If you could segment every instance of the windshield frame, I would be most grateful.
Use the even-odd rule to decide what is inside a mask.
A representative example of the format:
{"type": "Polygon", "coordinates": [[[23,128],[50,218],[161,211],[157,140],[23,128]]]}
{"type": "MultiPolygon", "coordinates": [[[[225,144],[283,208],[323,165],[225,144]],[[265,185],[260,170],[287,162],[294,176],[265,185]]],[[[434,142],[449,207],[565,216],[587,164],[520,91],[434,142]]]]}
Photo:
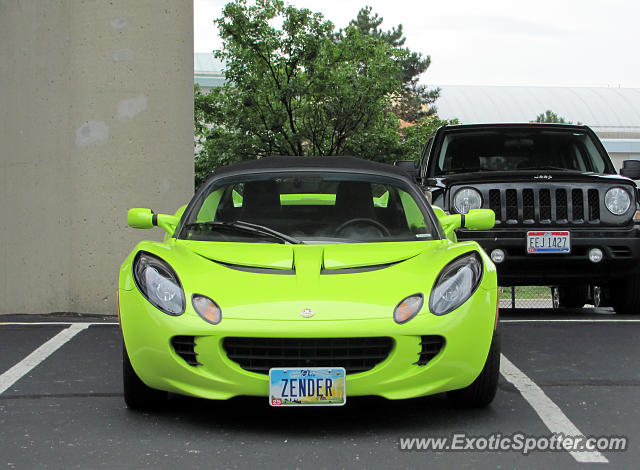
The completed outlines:
{"type": "MultiPolygon", "coordinates": [[[[418,185],[409,179],[390,173],[372,171],[368,170],[321,168],[316,169],[308,168],[296,169],[276,168],[253,171],[241,170],[234,172],[226,172],[222,175],[212,175],[196,192],[184,212],[174,234],[174,239],[187,240],[185,227],[193,212],[199,209],[206,198],[213,191],[222,186],[233,183],[237,183],[239,179],[245,177],[249,178],[267,175],[271,177],[320,176],[330,174],[358,178],[369,176],[380,181],[387,180],[409,194],[413,198],[424,217],[426,221],[430,223],[433,229],[431,238],[401,241],[402,243],[441,240],[446,238],[438,219],[418,185]]],[[[355,242],[346,241],[342,243],[381,243],[400,242],[396,240],[383,240],[377,241],[355,242]]],[[[336,241],[327,241],[326,244],[332,244],[336,241]]],[[[215,243],[225,243],[221,241],[211,241],[215,243]]],[[[235,243],[231,241],[226,243],[235,243]]]]}

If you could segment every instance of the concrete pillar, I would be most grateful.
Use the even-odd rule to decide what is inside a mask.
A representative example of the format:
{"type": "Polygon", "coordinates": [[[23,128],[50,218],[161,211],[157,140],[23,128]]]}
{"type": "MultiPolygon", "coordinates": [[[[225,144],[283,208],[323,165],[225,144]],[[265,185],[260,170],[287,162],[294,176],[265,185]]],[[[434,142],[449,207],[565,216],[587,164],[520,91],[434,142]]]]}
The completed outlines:
{"type": "Polygon", "coordinates": [[[115,294],[118,269],[127,252],[142,238],[162,239],[162,233],[137,231],[126,227],[126,212],[129,207],[150,207],[158,212],[173,212],[193,194],[193,6],[191,0],[111,0],[48,0],[28,1],[8,0],[0,2],[0,300],[0,313],[77,312],[115,314],[115,294]]]}

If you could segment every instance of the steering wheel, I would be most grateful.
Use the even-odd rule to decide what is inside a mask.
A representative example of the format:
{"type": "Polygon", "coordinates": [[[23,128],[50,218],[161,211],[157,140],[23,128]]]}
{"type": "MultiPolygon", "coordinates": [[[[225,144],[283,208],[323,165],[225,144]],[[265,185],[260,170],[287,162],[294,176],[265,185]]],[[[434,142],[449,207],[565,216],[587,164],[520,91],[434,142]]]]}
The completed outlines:
{"type": "Polygon", "coordinates": [[[363,224],[368,224],[373,226],[379,230],[382,235],[390,236],[390,232],[384,225],[377,221],[373,219],[369,218],[356,218],[348,220],[342,224],[335,230],[335,234],[338,234],[347,227],[351,225],[360,223],[363,224]]]}

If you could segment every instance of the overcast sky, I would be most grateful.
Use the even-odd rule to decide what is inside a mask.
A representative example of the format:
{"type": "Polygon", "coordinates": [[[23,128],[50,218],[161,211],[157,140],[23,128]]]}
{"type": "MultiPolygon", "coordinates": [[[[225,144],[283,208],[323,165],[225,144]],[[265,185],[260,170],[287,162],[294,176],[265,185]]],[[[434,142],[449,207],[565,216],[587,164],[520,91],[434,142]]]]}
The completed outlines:
{"type": "MultiPolygon", "coordinates": [[[[431,55],[432,64],[421,78],[422,83],[441,85],[500,85],[640,87],[640,62],[639,39],[640,1],[634,0],[448,0],[289,0],[289,4],[321,12],[339,28],[346,26],[362,6],[369,5],[384,19],[382,26],[385,30],[402,23],[409,49],[431,55]]],[[[194,0],[194,52],[209,52],[222,45],[212,20],[219,17],[226,0],[194,0]]]]}

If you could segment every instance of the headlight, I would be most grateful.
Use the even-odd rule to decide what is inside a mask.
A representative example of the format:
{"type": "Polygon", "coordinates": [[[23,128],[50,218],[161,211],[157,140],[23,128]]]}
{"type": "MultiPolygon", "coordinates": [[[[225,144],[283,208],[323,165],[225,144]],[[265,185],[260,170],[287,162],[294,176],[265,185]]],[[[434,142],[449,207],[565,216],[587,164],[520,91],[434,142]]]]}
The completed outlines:
{"type": "Polygon", "coordinates": [[[398,323],[401,324],[405,323],[415,317],[422,307],[424,302],[424,298],[422,294],[415,294],[405,298],[395,307],[393,315],[394,320],[398,323]]]}
{"type": "Polygon", "coordinates": [[[431,312],[436,315],[444,315],[454,310],[468,300],[478,287],[482,278],[483,270],[483,264],[478,254],[474,252],[473,253],[464,255],[452,261],[442,270],[437,279],[431,292],[429,306],[431,312]]]}
{"type": "Polygon", "coordinates": [[[628,192],[624,189],[619,187],[615,187],[608,190],[605,195],[605,204],[607,208],[612,214],[617,215],[622,215],[628,210],[631,203],[631,199],[628,192]]]}
{"type": "Polygon", "coordinates": [[[134,259],[133,268],[134,279],[137,286],[140,291],[150,303],[165,313],[174,316],[181,315],[185,310],[185,296],[180,282],[174,270],[163,259],[144,251],[140,251],[134,259]]]}
{"type": "Polygon", "coordinates": [[[457,213],[464,214],[468,213],[472,209],[477,209],[481,208],[482,204],[482,198],[480,194],[477,190],[470,188],[465,188],[456,192],[454,199],[454,208],[457,213]]]}

